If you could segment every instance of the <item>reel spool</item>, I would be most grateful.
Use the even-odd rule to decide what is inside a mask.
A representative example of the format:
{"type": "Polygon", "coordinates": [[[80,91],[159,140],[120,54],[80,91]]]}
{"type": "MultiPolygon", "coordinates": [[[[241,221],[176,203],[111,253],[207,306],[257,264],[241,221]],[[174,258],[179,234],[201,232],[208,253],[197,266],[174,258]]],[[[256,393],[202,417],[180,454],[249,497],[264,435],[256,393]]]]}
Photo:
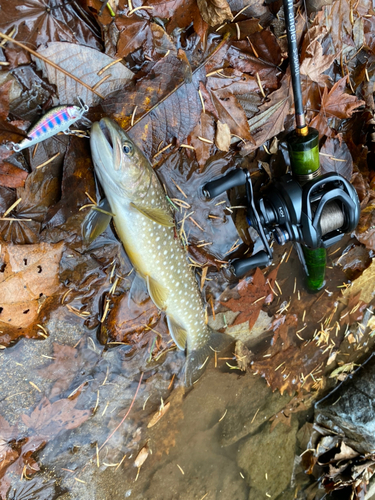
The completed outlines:
{"type": "Polygon", "coordinates": [[[271,265],[273,256],[268,240],[273,236],[278,244],[282,245],[289,241],[299,243],[311,249],[326,248],[338,242],[345,234],[354,230],[359,221],[360,207],[357,193],[351,184],[339,174],[330,173],[314,178],[302,186],[289,174],[284,175],[265,190],[260,198],[255,198],[249,172],[245,170],[240,169],[232,171],[220,178],[209,182],[203,186],[203,193],[206,198],[212,198],[233,187],[245,185],[247,200],[247,222],[258,232],[265,249],[248,258],[234,260],[231,264],[232,270],[236,276],[241,277],[253,268],[271,265]]]}

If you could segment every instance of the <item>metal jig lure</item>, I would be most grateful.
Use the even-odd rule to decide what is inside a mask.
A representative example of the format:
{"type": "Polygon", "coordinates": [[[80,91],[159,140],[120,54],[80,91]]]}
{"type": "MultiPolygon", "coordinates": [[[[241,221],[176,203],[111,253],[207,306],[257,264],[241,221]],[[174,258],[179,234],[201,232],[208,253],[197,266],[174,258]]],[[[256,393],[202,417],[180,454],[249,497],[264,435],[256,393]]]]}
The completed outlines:
{"type": "Polygon", "coordinates": [[[82,100],[78,98],[80,106],[60,106],[53,108],[44,115],[28,132],[28,137],[24,139],[19,143],[9,143],[15,152],[18,152],[45,140],[61,132],[66,134],[70,132],[69,127],[77,121],[88,111],[89,107],[84,104],[82,100]]]}

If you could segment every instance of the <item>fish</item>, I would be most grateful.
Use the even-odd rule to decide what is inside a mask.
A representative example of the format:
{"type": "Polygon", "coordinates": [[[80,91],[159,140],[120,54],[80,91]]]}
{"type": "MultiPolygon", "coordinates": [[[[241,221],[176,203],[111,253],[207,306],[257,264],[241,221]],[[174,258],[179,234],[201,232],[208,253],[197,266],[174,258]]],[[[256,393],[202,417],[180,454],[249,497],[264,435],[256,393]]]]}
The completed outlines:
{"type": "MultiPolygon", "coordinates": [[[[145,282],[150,297],[158,309],[165,312],[169,331],[178,348],[186,352],[185,375],[185,385],[190,386],[201,376],[204,367],[214,351],[220,351],[230,344],[229,336],[212,330],[206,323],[204,306],[196,278],[189,265],[186,253],[177,234],[172,212],[160,182],[150,163],[143,153],[116,122],[108,118],[104,118],[92,125],[90,142],[92,158],[96,175],[106,196],[116,231],[137,274],[145,282]]],[[[97,212],[98,217],[104,214],[97,212]]]]}
{"type": "Polygon", "coordinates": [[[27,132],[28,137],[24,139],[19,143],[10,143],[10,147],[12,147],[15,152],[18,152],[45,140],[61,132],[68,133],[69,131],[69,127],[81,118],[89,109],[80,99],[81,106],[58,106],[51,109],[36,122],[27,132]]]}

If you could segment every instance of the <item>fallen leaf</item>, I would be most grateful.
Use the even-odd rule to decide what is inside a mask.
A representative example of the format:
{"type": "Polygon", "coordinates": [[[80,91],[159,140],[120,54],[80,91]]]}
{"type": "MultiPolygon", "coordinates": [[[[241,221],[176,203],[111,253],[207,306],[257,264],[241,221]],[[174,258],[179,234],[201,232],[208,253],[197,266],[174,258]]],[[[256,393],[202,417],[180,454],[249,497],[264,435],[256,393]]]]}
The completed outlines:
{"type": "Polygon", "coordinates": [[[360,300],[361,292],[354,295],[352,293],[349,297],[348,303],[345,309],[341,311],[339,320],[341,325],[350,325],[356,322],[361,322],[364,312],[367,307],[367,303],[360,300]]]}
{"type": "Polygon", "coordinates": [[[211,92],[212,101],[217,113],[219,120],[228,125],[231,133],[240,137],[246,141],[253,141],[252,137],[250,133],[250,129],[245,112],[235,96],[227,89],[218,89],[211,92]]]}
{"type": "Polygon", "coordinates": [[[80,410],[76,408],[78,402],[78,398],[70,399],[61,399],[52,403],[45,397],[44,397],[30,415],[23,414],[21,418],[25,425],[37,435],[46,439],[51,439],[61,432],[78,427],[88,419],[91,415],[91,411],[87,410],[80,410]]]}
{"type": "MultiPolygon", "coordinates": [[[[68,43],[54,42],[49,44],[47,48],[41,48],[37,51],[42,55],[80,79],[87,84],[92,87],[109,75],[105,81],[96,88],[101,95],[105,96],[121,88],[132,78],[134,74],[122,64],[116,64],[107,69],[99,77],[98,72],[115,60],[92,48],[68,43]]],[[[35,58],[38,69],[42,70],[49,82],[57,86],[59,99],[61,103],[68,103],[72,104],[77,103],[77,95],[81,98],[87,106],[92,106],[100,102],[100,98],[95,94],[75,81],[53,67],[36,58],[35,58]]]]}
{"type": "Polygon", "coordinates": [[[241,147],[241,154],[246,155],[259,147],[268,140],[277,135],[284,130],[284,123],[287,116],[292,113],[291,105],[292,99],[290,86],[290,78],[288,74],[283,78],[281,87],[277,91],[272,93],[269,101],[258,108],[260,112],[248,121],[251,133],[255,143],[247,143],[241,147]]]}
{"type": "Polygon", "coordinates": [[[229,151],[230,146],[231,136],[230,130],[228,125],[223,123],[219,121],[217,121],[217,127],[215,139],[215,143],[219,150],[224,151],[229,151]]]}
{"type": "Polygon", "coordinates": [[[27,42],[28,46],[34,49],[39,46],[53,41],[70,42],[99,49],[101,48],[100,33],[96,26],[92,22],[88,13],[81,8],[76,2],[64,4],[60,4],[54,0],[34,0],[31,2],[26,2],[21,1],[7,2],[2,6],[1,13],[1,21],[2,31],[6,33],[13,27],[16,27],[16,39],[23,42],[27,42]]]}
{"type": "Polygon", "coordinates": [[[373,300],[375,292],[374,288],[375,272],[375,261],[373,258],[371,265],[363,272],[361,276],[354,281],[351,287],[346,289],[343,293],[344,297],[351,297],[356,296],[360,291],[360,298],[364,303],[369,303],[373,300]]]}
{"type": "Polygon", "coordinates": [[[233,16],[227,0],[197,0],[198,6],[202,16],[203,20],[209,25],[213,27],[224,22],[228,20],[232,22],[233,16]]]}
{"type": "Polygon", "coordinates": [[[116,57],[125,57],[132,52],[140,48],[147,40],[152,38],[153,33],[152,26],[156,23],[151,23],[146,19],[141,18],[137,16],[131,18],[124,16],[116,16],[115,23],[119,31],[120,31],[117,43],[117,48],[116,57]]]}
{"type": "Polygon", "coordinates": [[[150,428],[157,424],[159,421],[166,413],[169,410],[170,406],[170,402],[166,402],[168,403],[162,405],[159,410],[155,413],[149,422],[147,426],[147,428],[150,428]]]}
{"type": "Polygon", "coordinates": [[[330,172],[338,173],[350,181],[353,173],[353,160],[348,147],[340,134],[334,138],[328,137],[327,138],[320,150],[320,163],[322,174],[330,172]]]}
{"type": "Polygon", "coordinates": [[[206,162],[210,156],[213,148],[214,132],[214,120],[209,114],[201,112],[200,120],[194,128],[191,134],[191,145],[194,147],[197,160],[201,170],[202,172],[206,163],[206,162]],[[207,139],[205,140],[211,141],[212,144],[201,140],[200,138],[207,139]]]}
{"type": "Polygon", "coordinates": [[[329,76],[323,74],[333,63],[336,57],[336,54],[330,55],[323,55],[323,49],[318,39],[314,39],[309,45],[306,50],[306,56],[303,60],[300,67],[300,71],[302,75],[306,75],[313,81],[321,85],[327,85],[330,80],[329,76]]]}
{"type": "Polygon", "coordinates": [[[147,443],[139,452],[136,457],[134,461],[134,466],[140,468],[148,457],[149,455],[149,451],[147,443]]]}
{"type": "Polygon", "coordinates": [[[329,356],[322,358],[322,352],[314,342],[305,343],[300,346],[296,345],[295,341],[296,337],[295,333],[298,323],[297,315],[288,315],[285,322],[277,328],[269,349],[266,352],[272,356],[254,361],[251,366],[252,371],[259,374],[265,378],[272,391],[279,390],[282,395],[285,391],[291,395],[295,392],[303,388],[308,392],[316,382],[315,378],[309,375],[329,356]]]}
{"type": "Polygon", "coordinates": [[[137,105],[135,124],[128,132],[145,154],[151,160],[158,151],[158,147],[162,148],[176,141],[180,143],[189,135],[199,120],[202,108],[198,92],[199,81],[204,80],[204,68],[201,67],[194,71],[191,83],[185,82],[184,64],[175,54],[171,53],[155,63],[149,75],[152,79],[152,88],[149,80],[143,79],[126,89],[117,93],[103,103],[103,108],[107,114],[111,114],[124,129],[131,127],[131,117],[134,110],[137,105]]]}
{"type": "Polygon", "coordinates": [[[2,244],[0,258],[2,263],[0,275],[0,324],[2,344],[8,344],[11,339],[6,333],[11,329],[18,328],[17,336],[25,334],[24,329],[31,325],[36,319],[44,301],[58,292],[60,285],[58,274],[59,264],[65,243],[61,242],[56,244],[41,243],[34,245],[14,245],[2,244]]]}
{"type": "Polygon", "coordinates": [[[277,273],[278,268],[273,269],[266,278],[261,270],[257,268],[253,276],[249,279],[242,279],[234,290],[237,296],[225,301],[221,298],[220,303],[232,311],[241,313],[236,318],[232,325],[240,324],[249,320],[249,330],[251,330],[255,323],[264,304],[268,304],[272,302],[273,298],[273,294],[272,290],[277,273]]]}
{"type": "Polygon", "coordinates": [[[46,366],[37,370],[40,376],[55,382],[49,394],[49,398],[53,398],[65,391],[68,390],[76,376],[87,368],[94,366],[97,359],[97,355],[93,351],[87,350],[91,355],[89,357],[82,355],[82,350],[72,347],[68,345],[64,345],[54,342],[53,347],[53,361],[46,366]]]}
{"type": "Polygon", "coordinates": [[[334,131],[329,126],[328,121],[331,117],[335,117],[339,119],[343,119],[350,118],[355,110],[359,107],[365,104],[365,102],[360,100],[355,96],[346,93],[347,77],[344,77],[337,81],[329,92],[327,87],[325,85],[321,101],[321,108],[318,115],[311,121],[310,126],[315,128],[319,131],[319,135],[334,136],[334,131]]]}
{"type": "Polygon", "coordinates": [[[138,305],[129,298],[129,294],[111,298],[111,309],[102,327],[102,337],[104,332],[109,341],[124,342],[135,347],[142,345],[148,342],[147,332],[152,335],[152,331],[158,323],[160,318],[159,311],[150,299],[138,305]]]}

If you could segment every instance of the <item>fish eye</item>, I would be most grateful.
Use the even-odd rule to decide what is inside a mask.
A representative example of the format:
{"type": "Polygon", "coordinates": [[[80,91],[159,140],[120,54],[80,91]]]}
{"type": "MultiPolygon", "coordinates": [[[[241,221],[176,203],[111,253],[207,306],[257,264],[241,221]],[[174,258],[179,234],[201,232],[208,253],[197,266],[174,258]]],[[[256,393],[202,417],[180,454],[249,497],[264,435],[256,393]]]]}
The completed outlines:
{"type": "Polygon", "coordinates": [[[133,147],[131,143],[127,142],[126,141],[123,145],[123,152],[128,155],[131,155],[133,152],[133,147]]]}

